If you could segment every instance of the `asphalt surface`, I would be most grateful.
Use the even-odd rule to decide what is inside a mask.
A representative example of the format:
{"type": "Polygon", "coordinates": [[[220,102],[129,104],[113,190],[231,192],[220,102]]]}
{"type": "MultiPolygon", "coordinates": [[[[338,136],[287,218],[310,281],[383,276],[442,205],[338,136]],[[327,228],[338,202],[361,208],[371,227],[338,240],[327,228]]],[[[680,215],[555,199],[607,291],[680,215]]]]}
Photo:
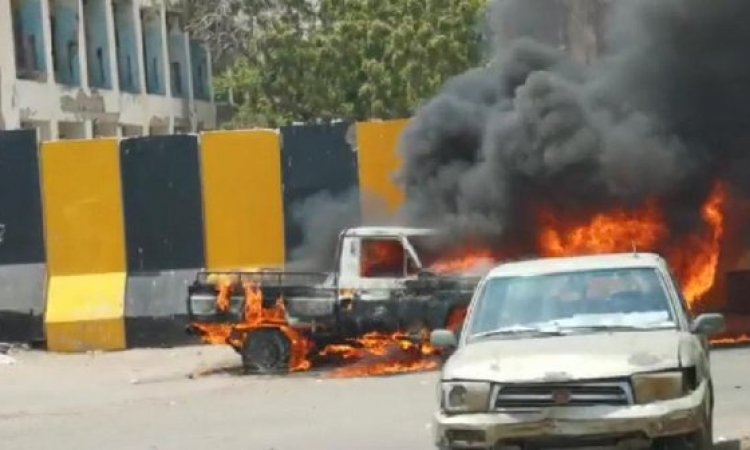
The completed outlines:
{"type": "MultiPolygon", "coordinates": [[[[61,448],[81,450],[96,449],[222,449],[281,450],[378,449],[431,450],[430,417],[436,405],[435,390],[436,372],[369,379],[329,379],[322,373],[310,373],[280,378],[262,378],[242,376],[231,370],[215,370],[237,365],[237,357],[232,351],[221,347],[194,347],[175,350],[139,350],[106,354],[66,355],[26,352],[12,354],[16,364],[0,359],[0,449],[42,449],[61,448]]],[[[741,448],[735,440],[750,435],[750,349],[717,350],[713,355],[713,368],[717,392],[716,438],[723,438],[725,449],[741,448]]]]}

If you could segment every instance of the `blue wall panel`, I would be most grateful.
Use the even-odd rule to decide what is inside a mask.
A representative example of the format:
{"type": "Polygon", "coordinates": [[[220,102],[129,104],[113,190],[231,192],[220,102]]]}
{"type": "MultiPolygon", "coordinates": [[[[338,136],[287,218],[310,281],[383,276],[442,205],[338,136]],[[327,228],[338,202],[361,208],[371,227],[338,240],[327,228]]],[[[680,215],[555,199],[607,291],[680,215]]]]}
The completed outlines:
{"type": "Polygon", "coordinates": [[[120,151],[125,222],[128,271],[154,271],[174,269],[199,268],[204,266],[204,255],[202,205],[202,198],[197,135],[176,135],[129,139],[122,140],[120,151]]]}
{"type": "Polygon", "coordinates": [[[42,263],[45,259],[39,170],[36,135],[34,130],[20,130],[16,131],[0,131],[0,223],[5,227],[0,246],[0,264],[13,264],[42,263]]]}
{"type": "Polygon", "coordinates": [[[333,195],[346,193],[358,189],[358,179],[357,158],[352,145],[346,140],[352,123],[338,123],[333,125],[293,126],[282,128],[282,173],[284,188],[284,198],[286,245],[287,257],[302,241],[302,228],[293,216],[293,209],[302,202],[318,194],[325,193],[333,195]]]}
{"type": "Polygon", "coordinates": [[[120,152],[125,219],[128,272],[125,307],[126,338],[128,347],[153,346],[168,346],[192,341],[184,331],[188,320],[185,301],[188,284],[193,281],[197,271],[205,266],[203,208],[197,135],[175,135],[122,140],[120,152]]]}
{"type": "Polygon", "coordinates": [[[45,280],[45,253],[40,182],[36,134],[31,130],[0,131],[0,341],[28,341],[41,339],[43,332],[44,292],[45,280]]]}

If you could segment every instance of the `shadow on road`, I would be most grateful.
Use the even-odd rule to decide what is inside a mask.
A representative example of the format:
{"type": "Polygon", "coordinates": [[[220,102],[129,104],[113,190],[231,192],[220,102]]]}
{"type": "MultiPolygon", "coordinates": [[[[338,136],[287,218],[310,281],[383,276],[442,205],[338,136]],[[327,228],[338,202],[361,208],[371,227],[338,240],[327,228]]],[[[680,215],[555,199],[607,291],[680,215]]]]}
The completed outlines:
{"type": "Polygon", "coordinates": [[[727,441],[715,444],[714,449],[717,450],[745,450],[749,448],[747,444],[743,445],[743,442],[739,440],[733,440],[731,441],[727,441]]]}

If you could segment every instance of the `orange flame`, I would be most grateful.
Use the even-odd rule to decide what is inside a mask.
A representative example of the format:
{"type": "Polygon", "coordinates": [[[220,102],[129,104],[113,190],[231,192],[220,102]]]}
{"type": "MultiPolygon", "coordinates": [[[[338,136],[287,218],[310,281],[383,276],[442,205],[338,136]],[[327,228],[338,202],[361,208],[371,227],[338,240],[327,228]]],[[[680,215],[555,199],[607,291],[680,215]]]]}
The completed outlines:
{"type": "MultiPolygon", "coordinates": [[[[348,344],[329,345],[313,355],[314,344],[305,336],[287,323],[283,298],[278,298],[273,308],[264,308],[263,303],[263,291],[257,283],[245,283],[244,287],[245,297],[245,322],[238,324],[194,324],[202,333],[202,338],[205,343],[217,345],[230,344],[237,348],[242,347],[248,333],[261,328],[276,328],[283,332],[291,343],[292,349],[289,369],[293,372],[309,370],[312,366],[311,359],[317,357],[336,357],[356,363],[351,367],[343,367],[333,372],[332,376],[338,378],[390,374],[427,370],[437,366],[437,360],[424,359],[438,354],[428,343],[429,337],[427,333],[423,332],[419,343],[412,342],[405,333],[384,334],[380,333],[370,333],[348,344]]],[[[217,309],[231,296],[232,284],[224,283],[220,287],[217,299],[217,309]]]]}
{"type": "Polygon", "coordinates": [[[598,214],[587,224],[568,229],[555,218],[551,213],[546,211],[541,214],[541,220],[544,225],[539,238],[541,250],[544,256],[569,256],[583,254],[608,253],[632,250],[634,245],[637,249],[652,249],[668,234],[661,212],[655,204],[651,203],[641,210],[634,213],[623,210],[616,210],[612,212],[598,214]]]}
{"type": "Polygon", "coordinates": [[[232,332],[231,326],[226,324],[218,324],[194,323],[193,326],[200,331],[202,341],[207,344],[216,345],[229,344],[229,338],[232,332]]]}
{"type": "Polygon", "coordinates": [[[403,246],[399,241],[389,240],[371,240],[362,242],[362,252],[363,256],[362,261],[361,273],[363,277],[378,276],[381,272],[396,273],[403,270],[404,260],[405,256],[403,246]]]}
{"type": "Polygon", "coordinates": [[[479,249],[481,250],[469,250],[461,254],[448,256],[437,261],[430,266],[431,270],[439,274],[459,274],[469,272],[480,267],[492,264],[497,260],[489,250],[479,249]]]}
{"type": "Polygon", "coordinates": [[[370,333],[356,340],[356,345],[334,345],[326,347],[320,354],[324,356],[337,355],[348,361],[357,360],[354,364],[338,368],[331,373],[329,377],[338,378],[345,378],[386,375],[429,370],[436,368],[438,364],[437,358],[433,358],[438,352],[427,343],[427,333],[423,332],[419,344],[409,340],[407,335],[402,333],[387,334],[379,333],[370,333]]]}
{"type": "Polygon", "coordinates": [[[724,234],[725,221],[724,210],[727,194],[726,189],[722,184],[717,185],[709,199],[702,209],[702,218],[707,227],[707,233],[693,235],[683,246],[675,248],[668,256],[681,278],[684,295],[691,306],[699,306],[704,295],[709,292],[715,282],[716,272],[719,260],[721,240],[724,234]]]}
{"type": "Polygon", "coordinates": [[[229,310],[230,306],[231,292],[231,283],[221,283],[219,290],[219,294],[217,300],[217,310],[220,312],[225,313],[229,310]]]}
{"type": "Polygon", "coordinates": [[[730,346],[745,345],[750,344],[750,334],[743,334],[738,336],[717,338],[711,340],[711,345],[715,347],[725,347],[730,346]]]}
{"type": "MultiPolygon", "coordinates": [[[[541,256],[564,256],[633,251],[654,251],[663,254],[674,268],[691,309],[697,309],[714,284],[725,225],[724,211],[727,193],[723,185],[718,183],[702,209],[703,229],[686,237],[671,235],[663,211],[657,201],[650,201],[638,209],[615,208],[595,215],[586,223],[567,221],[550,210],[540,210],[537,216],[541,230],[537,239],[541,256]]],[[[204,332],[204,341],[213,344],[241,345],[243,337],[252,330],[267,327],[277,328],[287,336],[292,344],[291,372],[309,370],[315,358],[337,358],[349,364],[333,371],[330,376],[337,378],[394,374],[435,369],[439,364],[439,352],[429,346],[426,333],[422,334],[420,342],[414,342],[404,333],[370,333],[348,344],[329,345],[317,352],[313,351],[314,345],[306,336],[288,324],[283,298],[279,298],[272,308],[263,307],[263,292],[256,283],[244,284],[246,322],[238,325],[194,324],[204,332]]],[[[440,274],[461,273],[498,260],[489,250],[473,250],[444,257],[429,268],[440,274]]],[[[386,270],[403,264],[403,250],[385,242],[373,242],[369,248],[363,249],[366,255],[363,272],[386,270]]],[[[229,311],[232,283],[219,284],[217,307],[218,311],[229,311]]],[[[466,314],[466,308],[453,310],[448,321],[448,328],[458,332],[466,314]]],[[[750,343],[750,335],[717,338],[711,342],[717,346],[750,343]]]]}
{"type": "Polygon", "coordinates": [[[466,307],[458,307],[451,311],[448,318],[446,322],[446,329],[450,330],[455,333],[458,334],[458,333],[462,326],[468,311],[466,307]]]}
{"type": "Polygon", "coordinates": [[[570,226],[549,210],[541,210],[537,217],[543,228],[538,237],[538,244],[543,256],[565,256],[633,251],[654,251],[662,253],[674,268],[683,288],[683,292],[691,308],[696,308],[705,294],[709,292],[714,283],[720,250],[720,243],[724,230],[724,206],[726,198],[726,189],[718,183],[702,210],[705,231],[698,232],[683,239],[676,240],[671,236],[659,204],[653,200],[637,210],[614,209],[608,212],[595,215],[587,224],[570,226]]]}
{"type": "MultiPolygon", "coordinates": [[[[243,285],[245,294],[245,322],[239,325],[223,324],[205,324],[197,323],[193,325],[201,331],[202,339],[204,343],[216,345],[223,344],[230,344],[237,348],[241,348],[247,335],[254,330],[265,328],[276,328],[286,335],[291,344],[291,352],[290,371],[295,372],[308,370],[311,366],[308,356],[313,346],[311,342],[302,334],[288,324],[283,299],[279,298],[272,308],[263,308],[263,293],[257,283],[248,282],[243,285]]],[[[217,300],[217,310],[224,311],[228,310],[228,302],[232,292],[232,284],[225,282],[220,285],[217,300]]]]}

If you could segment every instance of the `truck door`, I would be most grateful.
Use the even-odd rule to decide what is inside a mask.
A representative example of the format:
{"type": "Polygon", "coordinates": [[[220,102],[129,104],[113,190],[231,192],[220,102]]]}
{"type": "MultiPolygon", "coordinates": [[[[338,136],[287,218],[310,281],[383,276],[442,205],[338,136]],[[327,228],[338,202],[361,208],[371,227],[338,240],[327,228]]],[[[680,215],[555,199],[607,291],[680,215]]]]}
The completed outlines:
{"type": "Polygon", "coordinates": [[[339,284],[340,289],[387,291],[402,286],[404,279],[409,276],[416,274],[418,266],[411,255],[404,247],[401,237],[394,236],[392,237],[351,237],[345,239],[342,251],[339,284]]]}

